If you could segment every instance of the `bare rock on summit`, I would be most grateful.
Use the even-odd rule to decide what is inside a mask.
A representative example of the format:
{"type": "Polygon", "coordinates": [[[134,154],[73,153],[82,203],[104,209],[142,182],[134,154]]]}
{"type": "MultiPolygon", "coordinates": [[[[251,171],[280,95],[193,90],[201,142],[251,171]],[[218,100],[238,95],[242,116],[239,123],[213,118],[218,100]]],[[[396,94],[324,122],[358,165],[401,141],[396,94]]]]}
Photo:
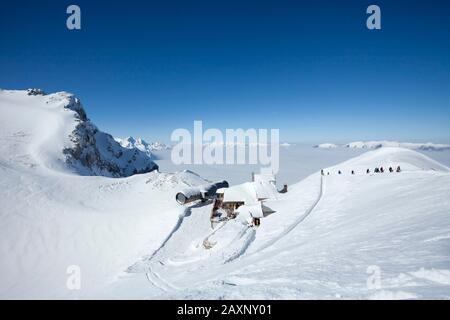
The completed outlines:
{"type": "Polygon", "coordinates": [[[66,161],[70,166],[74,168],[81,174],[117,177],[125,177],[137,174],[146,173],[158,169],[158,167],[145,152],[135,149],[128,149],[123,147],[110,135],[101,131],[88,119],[85,111],[79,99],[71,95],[66,98],[68,102],[64,108],[74,111],[77,124],[75,129],[70,136],[73,146],[64,149],[63,152],[67,156],[66,161]]]}

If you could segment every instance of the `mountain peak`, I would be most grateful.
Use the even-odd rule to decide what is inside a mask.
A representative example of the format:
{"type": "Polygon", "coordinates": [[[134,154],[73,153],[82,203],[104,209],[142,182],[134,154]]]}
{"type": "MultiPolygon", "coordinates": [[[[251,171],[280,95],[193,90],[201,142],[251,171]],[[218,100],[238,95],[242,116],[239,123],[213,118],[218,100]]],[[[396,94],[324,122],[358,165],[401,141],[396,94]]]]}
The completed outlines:
{"type": "MultiPolygon", "coordinates": [[[[147,154],[138,150],[130,150],[117,143],[112,136],[99,130],[88,118],[80,100],[72,94],[65,92],[46,94],[41,89],[30,89],[26,90],[0,90],[0,108],[2,133],[13,136],[20,134],[27,138],[17,144],[5,146],[5,154],[25,153],[33,167],[43,166],[55,170],[76,172],[82,175],[95,175],[113,177],[125,177],[158,169],[157,165],[149,158],[147,154]]],[[[17,161],[10,164],[18,167],[17,161]]]]}
{"type": "Polygon", "coordinates": [[[35,88],[29,88],[31,89],[27,89],[27,94],[30,96],[39,96],[37,95],[43,96],[47,94],[41,89],[35,88]]]}

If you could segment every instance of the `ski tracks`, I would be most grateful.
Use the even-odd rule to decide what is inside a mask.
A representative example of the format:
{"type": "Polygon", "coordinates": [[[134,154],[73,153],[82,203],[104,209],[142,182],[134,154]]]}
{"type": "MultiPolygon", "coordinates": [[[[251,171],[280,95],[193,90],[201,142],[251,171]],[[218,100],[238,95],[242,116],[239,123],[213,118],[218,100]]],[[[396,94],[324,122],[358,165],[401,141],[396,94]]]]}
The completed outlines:
{"type": "Polygon", "coordinates": [[[147,271],[146,276],[148,280],[152,285],[161,290],[165,292],[167,292],[175,290],[179,290],[179,288],[173,285],[160,276],[149,264],[148,269],[148,273],[147,271]]]}
{"type": "Polygon", "coordinates": [[[180,228],[185,217],[189,216],[191,213],[191,207],[185,209],[179,217],[177,222],[175,226],[162,243],[159,248],[155,250],[151,256],[147,258],[144,262],[146,270],[146,276],[148,281],[155,287],[165,292],[173,290],[177,290],[178,288],[174,286],[162,278],[152,267],[153,260],[156,255],[163,250],[167,243],[180,228]]]}
{"type": "Polygon", "coordinates": [[[241,246],[229,257],[223,262],[225,263],[229,263],[237,259],[243,255],[247,250],[251,244],[252,244],[256,237],[256,230],[252,227],[250,227],[246,229],[239,235],[238,239],[240,239],[244,238],[244,242],[242,246],[241,246]]]}
{"type": "Polygon", "coordinates": [[[324,186],[324,181],[323,176],[321,176],[320,183],[319,193],[318,196],[312,205],[296,220],[293,224],[288,227],[276,237],[261,246],[256,253],[266,249],[274,244],[285,236],[298,226],[301,222],[305,220],[317,206],[321,199],[322,199],[324,186]]]}

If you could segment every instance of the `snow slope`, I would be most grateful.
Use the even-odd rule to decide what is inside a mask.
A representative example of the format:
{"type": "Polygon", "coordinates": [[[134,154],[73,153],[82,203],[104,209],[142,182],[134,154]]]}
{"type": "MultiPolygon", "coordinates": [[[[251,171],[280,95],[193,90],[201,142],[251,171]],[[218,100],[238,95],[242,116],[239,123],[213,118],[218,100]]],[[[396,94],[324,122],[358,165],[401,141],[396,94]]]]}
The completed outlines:
{"type": "Polygon", "coordinates": [[[191,207],[189,215],[159,251],[146,257],[130,270],[134,274],[113,283],[108,294],[114,297],[125,291],[149,298],[242,299],[310,299],[334,299],[338,298],[375,299],[450,298],[450,178],[449,169],[414,151],[397,148],[386,148],[369,152],[335,167],[327,168],[332,174],[322,177],[317,173],[291,187],[288,193],[266,204],[278,212],[264,219],[258,229],[249,228],[233,220],[211,232],[207,222],[211,205],[191,207]],[[351,176],[349,169],[379,166],[381,164],[401,164],[403,173],[366,174],[361,172],[351,176]],[[205,250],[201,244],[206,239],[215,244],[211,250],[205,250]],[[371,284],[373,272],[380,273],[379,281],[371,284]],[[340,169],[345,172],[341,175],[335,174],[340,169]],[[147,280],[148,287],[141,286],[147,280]]]}
{"type": "Polygon", "coordinates": [[[437,171],[448,172],[449,168],[430,158],[422,154],[409,149],[389,147],[384,147],[375,152],[371,151],[360,156],[346,161],[340,164],[330,168],[325,168],[324,171],[333,173],[339,170],[350,173],[353,169],[357,173],[365,173],[367,168],[373,171],[374,167],[383,167],[386,169],[390,167],[395,168],[399,165],[403,170],[410,171],[437,171]]]}
{"type": "Polygon", "coordinates": [[[81,109],[73,111],[80,106],[71,95],[64,93],[49,95],[30,95],[25,91],[0,91],[0,298],[6,299],[21,298],[82,298],[95,292],[114,279],[143,255],[156,249],[186,212],[173,201],[176,191],[187,186],[204,184],[205,180],[189,172],[165,174],[155,172],[118,179],[100,176],[82,176],[74,173],[73,165],[77,165],[75,173],[98,174],[114,176],[118,173],[128,174],[131,169],[141,168],[140,159],[145,166],[152,164],[146,155],[124,149],[85,120],[81,109]],[[90,127],[86,136],[91,143],[79,143],[81,154],[89,156],[100,155],[100,162],[92,162],[92,166],[84,166],[81,161],[67,165],[64,150],[78,146],[72,139],[81,122],[90,127]],[[79,266],[81,270],[82,290],[72,291],[67,288],[67,268],[73,265],[79,266]],[[107,171],[108,162],[111,169],[117,167],[118,171],[107,171]],[[118,152],[123,154],[117,158],[113,155],[118,152]]]}

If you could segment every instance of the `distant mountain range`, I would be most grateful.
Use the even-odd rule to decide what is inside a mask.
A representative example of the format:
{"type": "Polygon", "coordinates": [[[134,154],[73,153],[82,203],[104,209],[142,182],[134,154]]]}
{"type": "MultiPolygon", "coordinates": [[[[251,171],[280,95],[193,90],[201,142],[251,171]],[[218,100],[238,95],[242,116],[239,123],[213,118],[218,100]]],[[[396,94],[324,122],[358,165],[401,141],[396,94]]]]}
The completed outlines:
{"type": "Polygon", "coordinates": [[[414,150],[433,151],[437,151],[450,150],[450,145],[444,144],[437,144],[429,142],[427,143],[411,143],[407,142],[385,141],[357,141],[341,145],[330,143],[325,143],[313,146],[315,148],[327,149],[342,148],[365,149],[376,149],[384,147],[397,147],[409,149],[414,150]]]}
{"type": "Polygon", "coordinates": [[[155,142],[149,143],[142,139],[140,138],[128,137],[126,138],[115,138],[116,141],[123,147],[129,149],[137,149],[145,153],[150,157],[152,158],[154,157],[153,152],[158,151],[171,149],[171,146],[169,146],[163,143],[157,142],[155,142]]]}

